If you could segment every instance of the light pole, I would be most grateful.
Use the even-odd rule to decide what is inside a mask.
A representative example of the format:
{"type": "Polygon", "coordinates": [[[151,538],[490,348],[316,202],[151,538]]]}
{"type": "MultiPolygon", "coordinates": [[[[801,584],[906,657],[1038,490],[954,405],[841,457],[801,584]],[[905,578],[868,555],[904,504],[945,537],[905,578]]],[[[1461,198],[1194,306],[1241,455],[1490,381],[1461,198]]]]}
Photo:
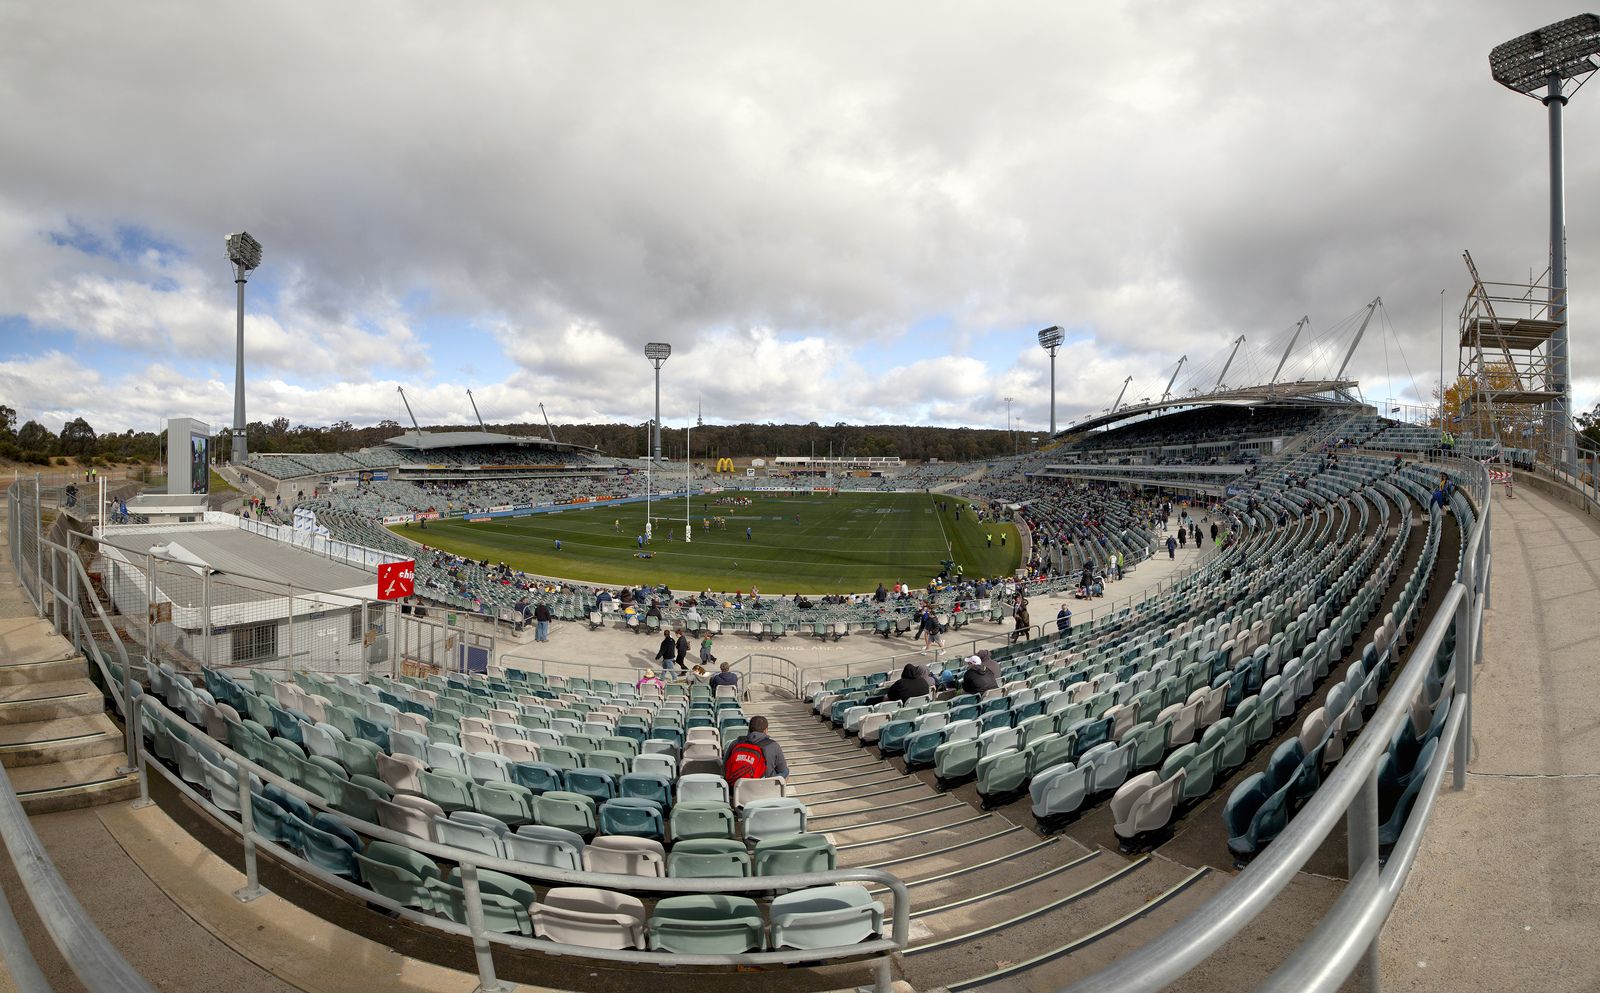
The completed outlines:
{"type": "Polygon", "coordinates": [[[236,342],[236,383],[235,388],[233,438],[230,448],[230,461],[237,464],[245,461],[248,454],[245,402],[244,325],[244,296],[248,273],[259,266],[262,254],[261,244],[246,232],[227,235],[226,242],[228,258],[235,268],[235,281],[237,289],[236,342]]]}
{"type": "Polygon", "coordinates": [[[1007,414],[1007,426],[1008,434],[1011,434],[1014,445],[1014,454],[1016,454],[1015,439],[1014,433],[1012,429],[1011,406],[1014,398],[1010,396],[1005,396],[1004,400],[1006,404],[1007,414]]]}
{"type": "Polygon", "coordinates": [[[692,526],[690,521],[692,484],[691,480],[692,450],[691,441],[693,424],[688,424],[686,428],[685,449],[685,534],[684,539],[686,544],[692,542],[692,526]]]}
{"type": "Polygon", "coordinates": [[[1539,98],[1548,110],[1550,196],[1550,261],[1549,318],[1556,326],[1551,336],[1550,355],[1554,390],[1558,395],[1549,408],[1557,457],[1570,471],[1576,464],[1575,440],[1571,431],[1571,413],[1564,193],[1562,109],[1569,98],[1562,90],[1566,80],[1589,75],[1597,68],[1595,57],[1600,54],[1600,16],[1585,13],[1541,28],[1495,47],[1489,55],[1492,79],[1509,89],[1530,97],[1542,86],[1546,94],[1539,98]]]}
{"type": "Polygon", "coordinates": [[[1046,350],[1050,357],[1050,436],[1054,436],[1056,432],[1056,413],[1055,396],[1056,392],[1055,363],[1057,352],[1064,339],[1064,332],[1057,326],[1052,326],[1038,332],[1038,339],[1040,346],[1046,350]]]}
{"type": "Polygon", "coordinates": [[[670,357],[672,346],[668,343],[652,342],[645,345],[644,352],[647,359],[653,364],[655,371],[655,409],[651,450],[651,457],[654,462],[661,458],[660,417],[660,372],[662,364],[670,357]]]}

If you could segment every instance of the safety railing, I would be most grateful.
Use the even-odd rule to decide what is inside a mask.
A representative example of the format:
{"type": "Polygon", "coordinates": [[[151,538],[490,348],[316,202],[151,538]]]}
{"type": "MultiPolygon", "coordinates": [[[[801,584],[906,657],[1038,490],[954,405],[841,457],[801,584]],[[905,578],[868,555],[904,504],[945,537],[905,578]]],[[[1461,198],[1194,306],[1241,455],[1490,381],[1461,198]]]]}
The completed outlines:
{"type": "Polygon", "coordinates": [[[497,979],[492,949],[497,946],[605,961],[660,966],[719,966],[731,968],[842,960],[874,962],[874,993],[891,993],[892,954],[909,946],[910,898],[905,882],[887,871],[866,868],[756,877],[700,878],[652,877],[574,871],[502,859],[400,833],[334,810],[320,797],[213,739],[206,743],[238,769],[237,815],[224,809],[172,772],[143,743],[141,725],[152,716],[190,726],[184,717],[146,693],[136,698],[130,723],[139,735],[140,802],[148,802],[151,769],[241,840],[246,881],[235,897],[249,902],[267,891],[258,874],[259,852],[263,850],[317,882],[384,908],[413,923],[472,940],[481,990],[504,989],[497,979]],[[852,945],[725,954],[694,954],[570,945],[546,939],[490,931],[486,927],[477,873],[486,869],[548,884],[593,887],[663,896],[718,894],[763,894],[860,881],[887,888],[892,898],[890,934],[852,945]],[[271,784],[359,834],[458,865],[465,904],[465,924],[421,912],[313,864],[256,829],[253,811],[252,779],[271,784]]]}
{"type": "Polygon", "coordinates": [[[1347,826],[1349,885],[1315,928],[1258,989],[1258,993],[1313,993],[1336,990],[1364,963],[1364,989],[1379,990],[1378,937],[1413,863],[1447,764],[1453,763],[1453,787],[1463,790],[1471,743],[1473,667],[1482,660],[1481,613],[1490,600],[1492,502],[1487,470],[1475,461],[1444,460],[1455,469],[1477,512],[1457,574],[1423,634],[1412,643],[1406,663],[1371,719],[1330,775],[1282,831],[1236,878],[1175,927],[1096,973],[1062,988],[1063,993],[1154,993],[1173,984],[1266,911],[1343,819],[1347,826]],[[1456,634],[1452,664],[1445,682],[1455,681],[1451,710],[1416,804],[1386,862],[1379,857],[1378,766],[1395,731],[1410,718],[1411,707],[1452,628],[1456,634]]]}
{"type": "MultiPolygon", "coordinates": [[[[0,835],[28,900],[64,961],[89,993],[155,993],[152,987],[127,962],[94,923],[60,875],[25,813],[4,769],[0,767],[0,835]]],[[[21,931],[9,902],[18,894],[8,892],[0,896],[0,955],[15,987],[22,993],[48,993],[52,989],[39,967],[21,931]]]]}

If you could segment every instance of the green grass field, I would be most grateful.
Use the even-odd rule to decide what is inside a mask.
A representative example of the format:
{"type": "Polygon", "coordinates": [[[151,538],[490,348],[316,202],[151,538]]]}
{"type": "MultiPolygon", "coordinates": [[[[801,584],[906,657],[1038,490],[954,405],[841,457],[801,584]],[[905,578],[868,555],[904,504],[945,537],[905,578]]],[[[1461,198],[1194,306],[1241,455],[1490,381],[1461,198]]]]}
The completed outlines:
{"type": "Polygon", "coordinates": [[[717,506],[712,496],[692,499],[693,542],[684,543],[684,500],[652,503],[655,528],[649,559],[637,558],[636,537],[644,531],[645,504],[607,506],[475,523],[458,520],[430,522],[427,528],[393,526],[397,534],[456,554],[508,564],[531,573],[606,584],[665,583],[675,589],[749,590],[753,585],[767,594],[863,592],[901,580],[920,586],[939,573],[941,561],[952,557],[968,576],[993,576],[1013,571],[1020,559],[1015,528],[1009,524],[977,525],[965,508],[958,523],[952,513],[958,502],[947,497],[951,512],[937,513],[937,496],[923,494],[845,493],[834,495],[750,493],[750,507],[717,506]],[[703,528],[702,520],[720,515],[728,521],[725,529],[703,528]],[[993,534],[994,547],[986,547],[986,534],[993,534]]]}

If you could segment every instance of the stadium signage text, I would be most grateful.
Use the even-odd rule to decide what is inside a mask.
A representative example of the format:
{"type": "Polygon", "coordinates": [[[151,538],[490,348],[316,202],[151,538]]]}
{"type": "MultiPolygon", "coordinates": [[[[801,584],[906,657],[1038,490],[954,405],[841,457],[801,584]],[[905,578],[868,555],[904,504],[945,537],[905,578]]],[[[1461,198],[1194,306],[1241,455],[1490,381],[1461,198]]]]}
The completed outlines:
{"type": "Polygon", "coordinates": [[[377,593],[380,600],[394,600],[412,596],[414,592],[415,560],[407,560],[402,562],[384,563],[378,565],[377,593]]]}

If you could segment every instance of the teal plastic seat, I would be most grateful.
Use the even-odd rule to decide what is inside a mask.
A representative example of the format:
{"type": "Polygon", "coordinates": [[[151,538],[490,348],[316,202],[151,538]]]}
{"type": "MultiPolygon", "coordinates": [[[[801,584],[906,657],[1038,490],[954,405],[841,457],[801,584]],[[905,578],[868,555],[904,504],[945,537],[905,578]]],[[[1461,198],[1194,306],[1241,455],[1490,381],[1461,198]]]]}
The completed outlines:
{"type": "Polygon", "coordinates": [[[978,762],[976,768],[977,788],[980,795],[986,799],[1004,795],[1021,788],[1028,781],[1032,771],[1030,763],[1031,755],[1027,752],[1014,749],[1006,749],[983,757],[978,762]]]}
{"type": "MultiPolygon", "coordinates": [[[[529,935],[533,934],[528,903],[519,903],[513,899],[480,887],[480,902],[482,909],[484,928],[490,932],[529,935]]],[[[430,877],[424,884],[434,912],[456,923],[467,924],[467,915],[465,892],[458,882],[454,884],[430,877]]]]}
{"type": "Polygon", "coordinates": [[[667,856],[667,871],[669,876],[687,878],[749,877],[752,873],[752,861],[750,853],[744,844],[736,840],[707,838],[683,840],[675,844],[667,856]]]}
{"type": "Polygon", "coordinates": [[[313,825],[301,823],[296,825],[300,836],[300,850],[311,864],[332,874],[354,881],[360,881],[361,871],[356,856],[357,851],[347,838],[313,825]]]}
{"type": "Polygon", "coordinates": [[[610,773],[586,767],[565,770],[563,777],[566,791],[588,796],[598,804],[603,803],[617,795],[617,777],[610,773]]]}
{"type": "Polygon", "coordinates": [[[679,840],[702,838],[716,838],[731,839],[734,835],[734,818],[731,806],[725,803],[705,801],[682,800],[673,809],[670,821],[671,839],[674,844],[679,840]]]}
{"type": "Polygon", "coordinates": [[[659,900],[647,922],[646,933],[649,950],[688,954],[739,954],[765,948],[765,929],[757,902],[747,898],[717,894],[667,897],[659,900]]]}
{"type": "Polygon", "coordinates": [[[562,828],[588,838],[595,834],[598,827],[595,802],[589,796],[565,791],[550,791],[533,798],[533,810],[535,822],[539,825],[562,828]]]}
{"type": "Polygon", "coordinates": [[[511,766],[511,781],[529,790],[534,794],[563,789],[562,774],[560,768],[541,762],[518,762],[511,766]]]}
{"type": "Polygon", "coordinates": [[[752,857],[752,869],[757,876],[790,875],[833,870],[837,863],[837,851],[824,834],[796,834],[764,839],[756,844],[752,857]]]}
{"type": "Polygon", "coordinates": [[[417,773],[422,795],[448,812],[474,809],[472,790],[473,782],[466,774],[430,769],[417,773]]]}
{"type": "Polygon", "coordinates": [[[940,780],[951,781],[959,779],[971,774],[975,771],[980,755],[980,742],[975,737],[956,741],[948,741],[935,748],[934,761],[936,773],[940,780]]]}
{"type": "Polygon", "coordinates": [[[883,908],[865,889],[855,886],[835,885],[795,891],[774,897],[769,906],[773,948],[810,950],[858,944],[882,935],[883,908]]]}
{"type": "Polygon", "coordinates": [[[655,801],[636,797],[619,797],[603,803],[598,811],[598,828],[601,835],[624,835],[665,841],[665,830],[663,814],[660,806],[655,801]]]}
{"type": "Polygon", "coordinates": [[[474,785],[471,789],[475,810],[496,818],[513,827],[529,823],[533,820],[531,803],[533,795],[530,790],[515,783],[493,781],[474,785]]]}
{"type": "Polygon", "coordinates": [[[379,747],[363,739],[347,738],[334,741],[339,759],[351,775],[364,775],[374,777],[378,776],[376,761],[377,756],[383,753],[379,747]]]}
{"type": "Polygon", "coordinates": [[[376,893],[404,906],[431,910],[432,900],[426,888],[427,879],[439,879],[440,873],[432,859],[400,846],[374,840],[368,844],[365,852],[356,855],[362,878],[366,885],[376,893]]]}
{"type": "Polygon", "coordinates": [[[621,777],[618,784],[620,796],[651,800],[657,803],[663,811],[669,810],[672,805],[673,794],[672,781],[669,777],[645,773],[630,773],[621,777]]]}

